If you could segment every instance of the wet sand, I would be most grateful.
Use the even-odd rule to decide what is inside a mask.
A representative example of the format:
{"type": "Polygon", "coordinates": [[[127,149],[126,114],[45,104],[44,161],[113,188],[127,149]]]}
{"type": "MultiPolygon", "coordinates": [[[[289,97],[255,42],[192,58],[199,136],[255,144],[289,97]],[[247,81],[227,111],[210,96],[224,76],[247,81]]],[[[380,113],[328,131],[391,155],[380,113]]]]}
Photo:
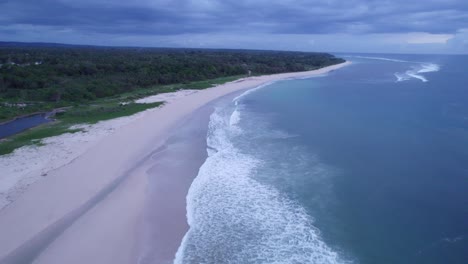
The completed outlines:
{"type": "Polygon", "coordinates": [[[189,227],[186,218],[186,196],[193,179],[198,175],[198,170],[207,157],[206,140],[209,117],[213,110],[212,106],[205,106],[199,109],[178,127],[160,150],[152,156],[152,166],[147,171],[148,177],[148,194],[142,230],[140,263],[172,263],[176,252],[183,238],[189,227]]]}

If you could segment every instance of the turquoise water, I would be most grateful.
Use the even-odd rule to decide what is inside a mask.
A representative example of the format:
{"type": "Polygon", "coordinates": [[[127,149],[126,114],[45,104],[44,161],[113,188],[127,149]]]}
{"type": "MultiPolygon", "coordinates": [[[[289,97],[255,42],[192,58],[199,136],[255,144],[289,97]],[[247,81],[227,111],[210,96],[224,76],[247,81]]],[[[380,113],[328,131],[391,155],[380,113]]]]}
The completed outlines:
{"type": "Polygon", "coordinates": [[[319,78],[280,81],[262,88],[252,90],[233,100],[221,102],[211,117],[207,140],[209,155],[192,186],[187,197],[190,229],[177,255],[176,263],[463,263],[468,257],[468,88],[467,56],[375,55],[371,56],[340,54],[353,61],[352,65],[319,78]]]}

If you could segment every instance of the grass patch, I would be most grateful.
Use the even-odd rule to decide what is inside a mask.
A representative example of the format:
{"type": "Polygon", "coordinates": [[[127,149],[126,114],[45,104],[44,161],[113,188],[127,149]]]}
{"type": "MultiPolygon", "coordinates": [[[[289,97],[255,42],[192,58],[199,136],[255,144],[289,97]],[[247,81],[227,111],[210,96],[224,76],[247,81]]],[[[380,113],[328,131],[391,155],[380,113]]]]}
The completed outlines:
{"type": "MultiPolygon", "coordinates": [[[[244,75],[240,75],[236,76],[224,77],[202,81],[198,81],[186,83],[166,85],[160,85],[147,88],[136,89],[134,91],[108,97],[96,99],[91,101],[82,102],[80,103],[93,104],[97,104],[116,103],[124,101],[130,101],[162,93],[172,92],[183,89],[195,89],[199,90],[209,88],[217,85],[236,80],[246,76],[244,75]]],[[[24,102],[8,101],[0,98],[0,123],[11,120],[18,116],[28,115],[39,112],[47,112],[57,108],[73,106],[76,106],[77,102],[64,101],[56,102],[24,102]],[[27,103],[26,107],[7,106],[7,104],[13,104],[15,103],[27,103]]]]}
{"type": "MultiPolygon", "coordinates": [[[[56,122],[45,124],[10,137],[3,141],[0,141],[0,155],[11,153],[17,148],[28,145],[42,145],[42,139],[67,133],[73,133],[81,131],[80,129],[69,129],[70,126],[83,123],[92,124],[102,121],[130,115],[152,108],[160,106],[163,102],[158,102],[146,104],[131,103],[123,105],[120,102],[126,102],[149,96],[167,92],[173,92],[182,89],[195,89],[199,90],[208,88],[245,77],[245,76],[237,76],[225,77],[203,81],[191,82],[191,83],[160,86],[142,89],[112,97],[99,99],[92,101],[87,104],[73,106],[65,112],[56,114],[56,122]]],[[[51,110],[54,105],[50,104],[43,104],[41,109],[38,104],[23,110],[14,113],[10,112],[12,108],[0,108],[0,112],[4,112],[4,117],[12,118],[14,114],[25,114],[25,113],[51,110]]],[[[67,103],[63,102],[59,106],[72,105],[71,101],[67,103]]]]}

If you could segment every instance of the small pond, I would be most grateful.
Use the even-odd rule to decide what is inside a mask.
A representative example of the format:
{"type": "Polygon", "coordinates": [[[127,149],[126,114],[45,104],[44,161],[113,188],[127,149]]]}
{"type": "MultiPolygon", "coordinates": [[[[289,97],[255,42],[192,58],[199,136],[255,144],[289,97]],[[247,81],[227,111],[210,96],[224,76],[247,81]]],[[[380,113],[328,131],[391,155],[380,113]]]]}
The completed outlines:
{"type": "Polygon", "coordinates": [[[48,119],[48,114],[46,113],[42,113],[40,114],[36,114],[29,116],[18,118],[10,122],[4,123],[5,124],[0,124],[0,139],[3,138],[16,134],[25,130],[39,125],[45,123],[51,122],[53,120],[48,119]]]}

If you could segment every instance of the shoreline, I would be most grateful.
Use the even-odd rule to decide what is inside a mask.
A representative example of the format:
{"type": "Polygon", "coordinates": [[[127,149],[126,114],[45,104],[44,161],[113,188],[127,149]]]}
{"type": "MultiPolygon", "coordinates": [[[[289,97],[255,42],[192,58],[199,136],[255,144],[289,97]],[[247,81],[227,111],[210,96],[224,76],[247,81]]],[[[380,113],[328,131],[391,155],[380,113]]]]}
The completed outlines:
{"type": "Polygon", "coordinates": [[[213,105],[218,99],[194,111],[190,116],[174,129],[174,133],[152,157],[148,162],[147,176],[148,180],[145,210],[142,219],[143,223],[140,228],[138,263],[172,263],[183,238],[189,229],[186,217],[187,211],[187,201],[186,197],[193,180],[197,177],[199,169],[208,157],[206,137],[211,114],[214,110],[213,105]]]}
{"type": "MultiPolygon", "coordinates": [[[[79,147],[78,151],[72,149],[66,159],[55,161],[53,166],[39,166],[17,177],[33,176],[31,181],[22,187],[9,205],[0,211],[0,263],[6,263],[5,258],[15,251],[18,255],[32,254],[24,246],[38,237],[43,232],[50,232],[51,241],[33,256],[35,263],[136,263],[135,247],[138,241],[137,230],[141,223],[147,189],[147,180],[146,168],[141,163],[157,149],[163,146],[178,124],[197,109],[225,95],[253,88],[263,84],[283,79],[311,77],[324,74],[350,64],[346,62],[313,71],[249,77],[186,95],[176,99],[162,107],[145,111],[133,117],[121,118],[109,122],[112,131],[106,131],[81,146],[82,142],[78,141],[71,147],[79,147]],[[124,175],[124,179],[110,192],[100,199],[62,230],[54,230],[52,224],[64,219],[124,175]],[[57,233],[52,234],[50,228],[57,233]]],[[[0,158],[0,170],[6,169],[9,164],[14,164],[33,150],[23,148],[9,156],[10,160],[5,163],[4,158],[0,158]]],[[[62,145],[73,136],[68,136],[57,139],[62,145]]],[[[53,153],[53,146],[49,146],[47,154],[53,153]]],[[[19,188],[16,184],[10,182],[10,187],[19,188]]],[[[22,160],[25,167],[29,165],[27,160],[22,160]]],[[[34,150],[39,152],[48,145],[34,150]]]]}

